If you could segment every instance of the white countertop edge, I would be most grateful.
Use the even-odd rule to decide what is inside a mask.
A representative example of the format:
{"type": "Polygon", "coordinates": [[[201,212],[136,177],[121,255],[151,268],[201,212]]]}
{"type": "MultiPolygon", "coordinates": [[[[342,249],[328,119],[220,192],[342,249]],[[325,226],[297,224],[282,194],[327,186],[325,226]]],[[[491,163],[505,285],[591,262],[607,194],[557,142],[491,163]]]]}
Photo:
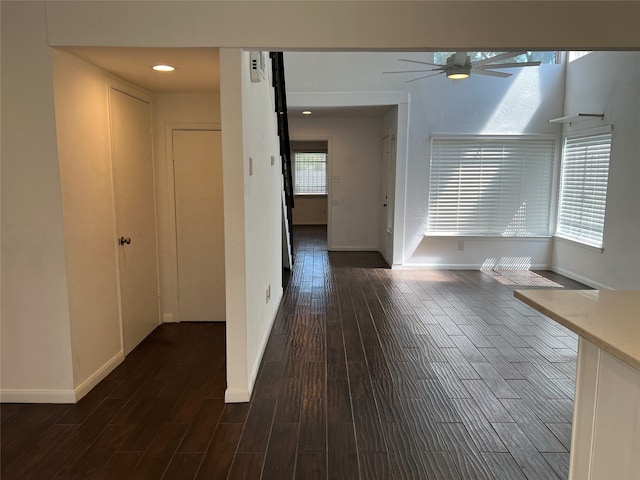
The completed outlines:
{"type": "MultiPolygon", "coordinates": [[[[547,305],[545,305],[528,295],[536,296],[536,292],[547,292],[550,290],[514,290],[514,297],[559,323],[608,353],[630,367],[640,371],[640,351],[636,352],[630,352],[616,344],[615,340],[611,339],[592,331],[579,323],[556,311],[547,305]]],[[[555,295],[576,295],[577,291],[583,295],[587,292],[594,292],[594,290],[554,290],[555,295]]],[[[640,337],[640,322],[638,322],[638,332],[629,332],[630,335],[635,333],[640,337]]],[[[640,297],[640,291],[637,296],[640,297]]]]}

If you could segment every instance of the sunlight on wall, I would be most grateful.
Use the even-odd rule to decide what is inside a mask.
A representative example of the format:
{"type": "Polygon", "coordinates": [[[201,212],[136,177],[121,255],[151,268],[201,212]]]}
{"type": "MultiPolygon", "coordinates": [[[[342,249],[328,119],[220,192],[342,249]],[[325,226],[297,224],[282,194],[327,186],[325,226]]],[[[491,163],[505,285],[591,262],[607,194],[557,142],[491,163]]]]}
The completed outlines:
{"type": "Polygon", "coordinates": [[[534,67],[529,70],[525,68],[518,72],[513,73],[513,77],[504,80],[500,79],[488,79],[495,82],[502,81],[510,81],[511,85],[505,93],[501,102],[497,104],[495,109],[483,128],[481,133],[524,133],[543,102],[541,88],[542,80],[540,67],[534,67]]]}

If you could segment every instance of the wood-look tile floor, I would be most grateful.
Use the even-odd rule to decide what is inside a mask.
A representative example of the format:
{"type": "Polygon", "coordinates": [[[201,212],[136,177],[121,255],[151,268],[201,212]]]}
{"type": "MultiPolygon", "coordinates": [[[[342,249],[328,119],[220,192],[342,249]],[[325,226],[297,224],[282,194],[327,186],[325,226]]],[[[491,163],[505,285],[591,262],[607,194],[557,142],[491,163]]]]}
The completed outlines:
{"type": "MultiPolygon", "coordinates": [[[[544,479],[567,478],[575,372],[577,336],[514,299],[514,285],[478,271],[389,270],[377,253],[326,253],[326,229],[296,228],[296,262],[267,345],[250,404],[225,404],[224,324],[164,324],[154,331],[119,367],[76,405],[1,405],[2,479],[305,479],[544,479]]],[[[539,271],[545,277],[568,288],[586,288],[563,277],[539,271]]]]}

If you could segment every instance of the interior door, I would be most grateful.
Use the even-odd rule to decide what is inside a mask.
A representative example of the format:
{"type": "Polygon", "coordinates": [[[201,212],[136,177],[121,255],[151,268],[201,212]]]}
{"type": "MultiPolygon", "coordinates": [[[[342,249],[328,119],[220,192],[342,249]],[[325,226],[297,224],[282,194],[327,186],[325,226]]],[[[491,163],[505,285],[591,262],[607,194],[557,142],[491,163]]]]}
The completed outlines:
{"type": "Polygon", "coordinates": [[[111,105],[112,152],[118,252],[124,351],[128,355],[159,323],[157,254],[155,218],[154,184],[150,127],[150,106],[148,102],[112,88],[110,97],[111,105]]]}
{"type": "Polygon", "coordinates": [[[221,141],[221,132],[210,130],[172,130],[176,214],[176,228],[178,287],[178,317],[180,321],[224,321],[226,312],[225,304],[224,222],[222,168],[221,141]]]}
{"type": "Polygon", "coordinates": [[[381,174],[381,196],[380,239],[381,252],[389,265],[392,265],[393,245],[393,224],[394,192],[393,183],[394,179],[395,135],[392,135],[383,137],[382,146],[382,150],[383,156],[381,174]]]}

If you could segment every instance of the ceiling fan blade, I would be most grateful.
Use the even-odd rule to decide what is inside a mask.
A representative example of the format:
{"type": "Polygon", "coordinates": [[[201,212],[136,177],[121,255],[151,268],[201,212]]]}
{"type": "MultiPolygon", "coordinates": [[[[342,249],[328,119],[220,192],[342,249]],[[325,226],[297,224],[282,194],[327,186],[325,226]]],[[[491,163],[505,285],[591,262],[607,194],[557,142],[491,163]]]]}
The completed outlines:
{"type": "Polygon", "coordinates": [[[532,62],[522,62],[520,63],[516,62],[512,63],[496,64],[483,65],[480,67],[484,69],[491,68],[512,68],[532,66],[538,66],[542,63],[539,61],[534,61],[532,62]]]}
{"type": "Polygon", "coordinates": [[[482,66],[488,64],[515,57],[522,54],[524,54],[527,52],[507,52],[502,54],[501,54],[474,62],[473,63],[474,66],[482,66]]]}
{"type": "Polygon", "coordinates": [[[433,63],[415,60],[409,59],[398,59],[398,61],[410,62],[415,63],[423,64],[433,66],[440,67],[443,65],[433,63]]]}
{"type": "Polygon", "coordinates": [[[439,70],[444,70],[441,68],[436,68],[432,69],[414,70],[393,71],[389,71],[381,72],[384,74],[408,73],[417,73],[434,71],[439,70]]]}
{"type": "Polygon", "coordinates": [[[458,66],[465,66],[466,64],[467,56],[467,52],[456,52],[455,55],[454,60],[454,64],[458,66]]]}
{"type": "Polygon", "coordinates": [[[476,68],[478,69],[472,69],[472,74],[484,75],[489,76],[505,78],[506,78],[513,75],[509,73],[495,71],[491,70],[485,70],[481,68],[476,68]]]}
{"type": "Polygon", "coordinates": [[[405,83],[408,83],[423,79],[442,74],[445,71],[441,71],[443,72],[440,72],[433,74],[420,77],[406,81],[405,83]]]}

